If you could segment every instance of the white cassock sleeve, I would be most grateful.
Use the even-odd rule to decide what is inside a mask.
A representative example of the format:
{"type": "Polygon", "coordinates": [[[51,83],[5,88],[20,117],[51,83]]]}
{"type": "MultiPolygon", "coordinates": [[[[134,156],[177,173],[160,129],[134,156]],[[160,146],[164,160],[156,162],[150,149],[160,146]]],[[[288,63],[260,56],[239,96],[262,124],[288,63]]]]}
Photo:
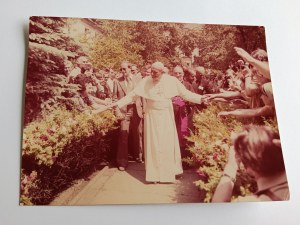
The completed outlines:
{"type": "Polygon", "coordinates": [[[202,96],[198,94],[192,92],[186,89],[184,85],[178,80],[176,78],[176,84],[179,95],[179,96],[185,100],[193,103],[200,104],[202,100],[202,96]]]}
{"type": "Polygon", "coordinates": [[[116,103],[119,108],[121,108],[129,104],[134,103],[137,97],[138,97],[135,93],[134,91],[133,91],[129,93],[125,96],[116,102],[116,103]]]}

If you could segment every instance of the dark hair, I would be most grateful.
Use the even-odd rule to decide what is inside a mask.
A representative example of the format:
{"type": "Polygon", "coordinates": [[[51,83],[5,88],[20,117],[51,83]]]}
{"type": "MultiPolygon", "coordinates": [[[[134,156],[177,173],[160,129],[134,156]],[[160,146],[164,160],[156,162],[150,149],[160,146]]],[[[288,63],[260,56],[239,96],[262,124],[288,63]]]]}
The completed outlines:
{"type": "Polygon", "coordinates": [[[254,50],[251,54],[251,56],[258,60],[263,61],[264,61],[268,62],[268,58],[267,53],[265,50],[261,49],[258,49],[254,50]]]}
{"type": "Polygon", "coordinates": [[[265,126],[259,126],[249,125],[244,127],[244,131],[240,133],[234,138],[233,142],[237,157],[239,158],[246,168],[250,168],[254,171],[263,176],[269,176],[281,172],[285,170],[282,152],[280,145],[274,143],[272,140],[279,139],[279,134],[275,132],[270,128],[265,126]]]}

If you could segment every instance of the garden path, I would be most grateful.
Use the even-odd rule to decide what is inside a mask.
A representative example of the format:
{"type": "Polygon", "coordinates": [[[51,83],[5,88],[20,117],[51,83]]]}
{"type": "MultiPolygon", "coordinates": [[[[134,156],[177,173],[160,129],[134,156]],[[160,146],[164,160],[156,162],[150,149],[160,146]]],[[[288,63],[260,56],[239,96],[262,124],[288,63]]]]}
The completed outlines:
{"type": "Polygon", "coordinates": [[[145,173],[144,164],[134,162],[130,162],[126,171],[120,171],[116,168],[111,168],[107,167],[93,175],[89,181],[84,184],[79,184],[75,185],[64,192],[50,204],[53,205],[86,205],[109,204],[130,204],[173,203],[193,203],[200,202],[200,193],[193,182],[198,179],[197,175],[194,170],[184,170],[183,176],[174,183],[156,184],[150,184],[145,182],[145,173]]]}

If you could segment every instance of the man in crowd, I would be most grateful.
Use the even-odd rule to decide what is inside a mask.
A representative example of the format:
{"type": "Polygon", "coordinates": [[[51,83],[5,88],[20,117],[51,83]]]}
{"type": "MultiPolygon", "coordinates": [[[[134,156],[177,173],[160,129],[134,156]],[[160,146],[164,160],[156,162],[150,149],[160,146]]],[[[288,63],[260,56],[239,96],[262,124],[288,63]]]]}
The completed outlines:
{"type": "Polygon", "coordinates": [[[214,92],[214,88],[213,75],[209,72],[211,71],[207,70],[203,67],[199,67],[201,66],[195,68],[196,72],[196,82],[198,86],[197,90],[195,91],[200,94],[210,94],[214,92]]]}
{"type": "Polygon", "coordinates": [[[142,76],[137,67],[135,64],[133,64],[129,67],[131,68],[131,72],[133,76],[137,77],[137,79],[141,79],[142,77],[142,76]]]}
{"type": "Polygon", "coordinates": [[[184,72],[184,80],[189,83],[190,83],[193,89],[193,92],[198,92],[196,91],[198,88],[198,84],[196,82],[196,70],[195,70],[192,68],[187,68],[184,72]]]}
{"type": "Polygon", "coordinates": [[[151,74],[151,66],[152,65],[149,64],[145,65],[142,69],[142,74],[141,72],[142,78],[152,75],[151,74]]]}
{"type": "MultiPolygon", "coordinates": [[[[141,100],[139,98],[135,103],[125,106],[121,108],[116,112],[118,117],[121,119],[120,124],[118,140],[118,144],[116,156],[116,162],[120,171],[124,171],[128,164],[128,158],[129,148],[133,153],[135,160],[141,162],[142,160],[142,153],[143,149],[142,144],[142,133],[141,120],[143,116],[141,100]]],[[[132,91],[139,81],[138,77],[134,77],[131,72],[128,62],[123,62],[120,69],[123,76],[119,79],[114,81],[113,99],[118,100],[122,98],[127,94],[132,91]]]]}
{"type": "Polygon", "coordinates": [[[79,56],[76,61],[77,65],[73,69],[68,75],[67,80],[68,83],[74,83],[74,79],[76,79],[76,78],[79,74],[84,73],[84,71],[89,69],[92,68],[92,65],[88,62],[88,58],[85,56],[79,56]]]}
{"type": "MultiPolygon", "coordinates": [[[[180,147],[182,156],[184,157],[188,155],[188,152],[185,150],[186,148],[187,141],[185,137],[188,135],[189,129],[192,129],[192,114],[193,110],[191,105],[180,97],[179,96],[175,96],[172,100],[174,112],[174,115],[177,131],[179,142],[180,147]]],[[[177,78],[185,87],[188,91],[195,92],[193,88],[192,84],[185,80],[184,79],[184,72],[182,67],[180,66],[176,66],[173,70],[173,76],[177,78]]]]}

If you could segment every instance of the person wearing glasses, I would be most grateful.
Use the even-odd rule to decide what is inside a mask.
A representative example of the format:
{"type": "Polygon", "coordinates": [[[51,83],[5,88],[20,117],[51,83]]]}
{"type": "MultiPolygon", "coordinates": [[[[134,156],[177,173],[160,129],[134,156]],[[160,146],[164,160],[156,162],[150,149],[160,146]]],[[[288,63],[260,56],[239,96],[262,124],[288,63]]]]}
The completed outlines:
{"type": "MultiPolygon", "coordinates": [[[[120,125],[118,139],[118,144],[116,156],[116,162],[119,170],[124,171],[128,165],[128,154],[130,151],[136,160],[136,161],[141,162],[142,160],[140,153],[142,152],[142,144],[140,132],[141,128],[139,126],[141,121],[142,115],[142,106],[140,100],[136,99],[136,101],[118,108],[116,110],[117,117],[121,118],[120,119],[120,125]]],[[[127,62],[122,62],[120,70],[123,76],[114,82],[113,95],[113,99],[117,101],[125,96],[132,91],[139,81],[138,77],[134,77],[131,72],[130,64],[127,62]]]]}

